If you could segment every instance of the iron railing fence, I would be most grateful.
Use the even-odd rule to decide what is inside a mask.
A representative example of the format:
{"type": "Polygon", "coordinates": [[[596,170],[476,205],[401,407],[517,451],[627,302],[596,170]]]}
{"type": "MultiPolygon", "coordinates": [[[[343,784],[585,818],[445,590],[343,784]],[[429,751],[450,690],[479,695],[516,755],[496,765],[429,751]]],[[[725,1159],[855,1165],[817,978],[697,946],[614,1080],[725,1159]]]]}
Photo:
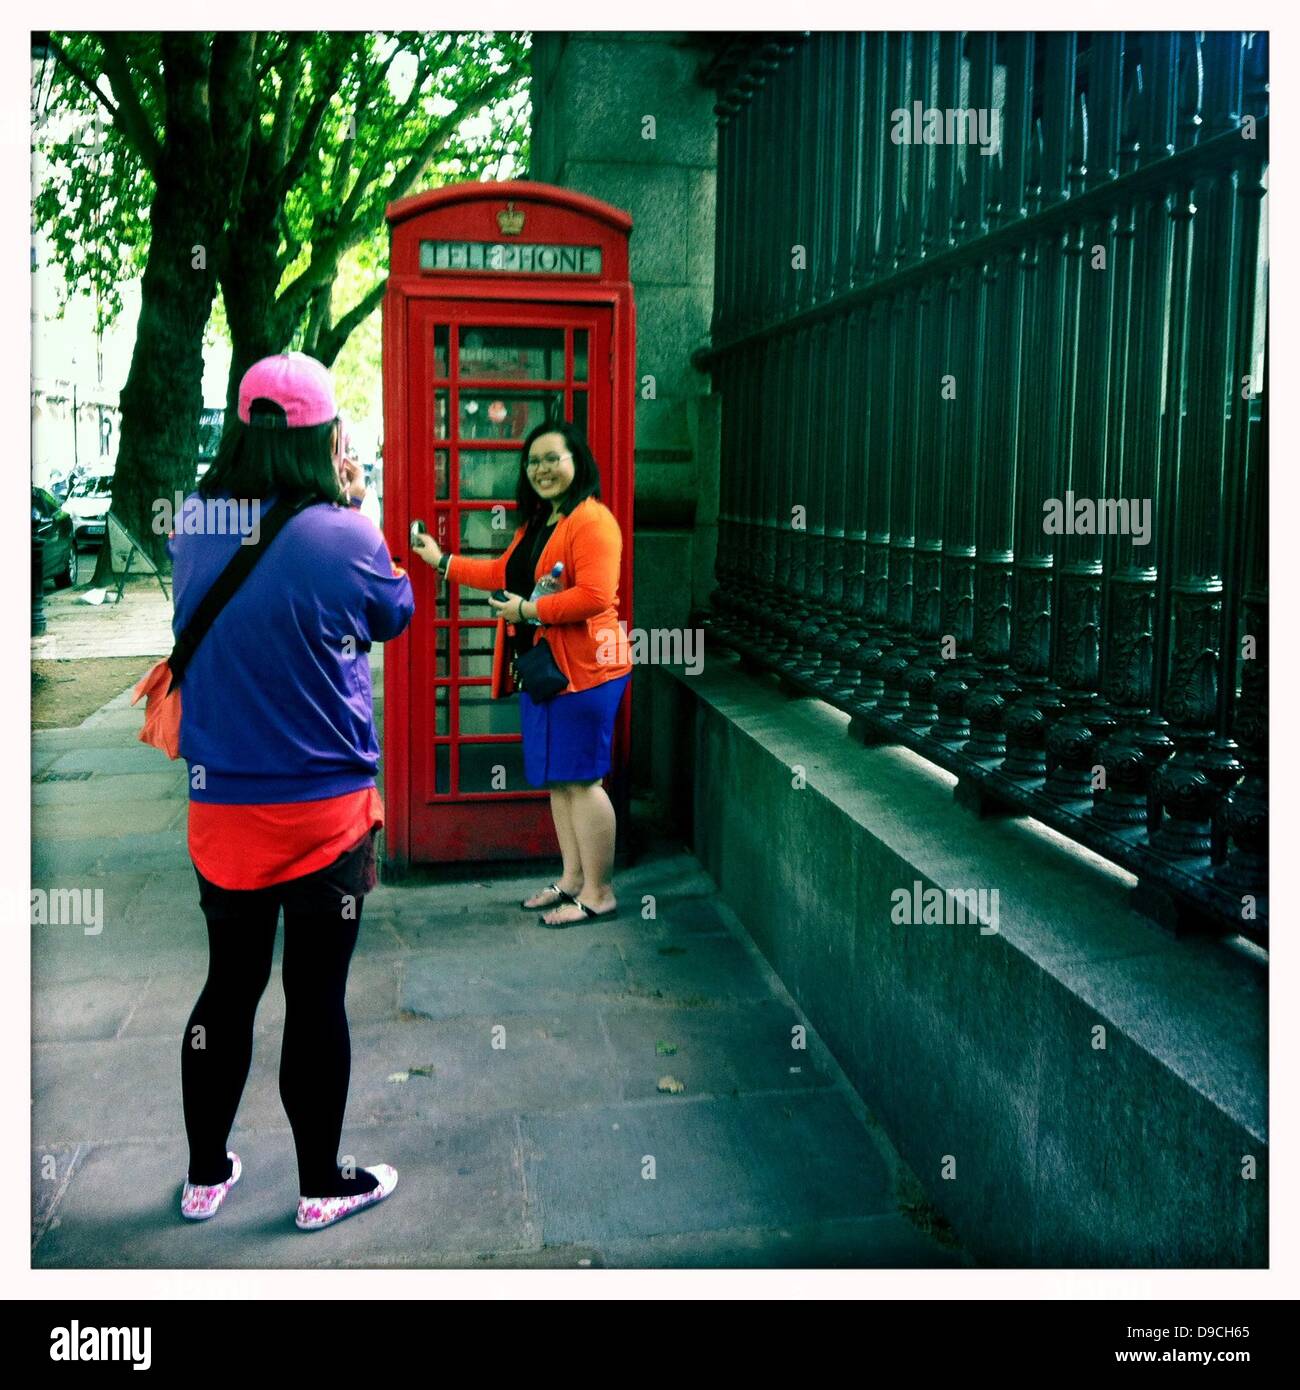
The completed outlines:
{"type": "Polygon", "coordinates": [[[718,210],[712,345],[697,355],[723,397],[721,512],[711,636],[850,713],[861,736],[906,744],[958,775],[958,795],[979,809],[1029,813],[1135,872],[1141,908],[1168,923],[1209,925],[1267,939],[1267,462],[1266,325],[1267,51],[1262,33],[1052,33],[760,35],[718,58],[718,210]]]}

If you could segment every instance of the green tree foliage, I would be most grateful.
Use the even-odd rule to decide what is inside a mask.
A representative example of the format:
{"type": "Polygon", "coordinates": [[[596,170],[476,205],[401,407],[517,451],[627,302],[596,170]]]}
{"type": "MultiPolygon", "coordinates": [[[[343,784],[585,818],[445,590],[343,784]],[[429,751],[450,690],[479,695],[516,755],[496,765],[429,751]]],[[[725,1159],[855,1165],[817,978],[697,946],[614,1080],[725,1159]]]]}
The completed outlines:
{"type": "Polygon", "coordinates": [[[296,345],[331,366],[353,330],[373,313],[384,295],[387,242],[384,215],[389,202],[443,181],[440,171],[454,166],[462,177],[479,177],[514,147],[515,160],[523,150],[519,132],[527,47],[524,35],[361,33],[286,36],[270,67],[271,87],[263,90],[262,121],[254,136],[243,200],[220,260],[220,277],[233,348],[228,403],[233,403],[242,373],[260,356],[296,345]],[[352,253],[372,270],[367,284],[345,302],[336,292],[341,264],[352,253]]]}
{"type": "MultiPolygon", "coordinates": [[[[105,327],[121,309],[120,283],[132,275],[142,275],[142,317],[167,318],[175,298],[157,278],[150,296],[148,267],[158,251],[160,191],[175,205],[205,179],[209,186],[193,216],[165,223],[178,239],[164,251],[173,277],[198,243],[202,261],[177,322],[167,322],[170,361],[137,364],[143,346],[138,336],[132,374],[156,383],[181,369],[193,380],[173,398],[188,402],[201,380],[201,346],[216,283],[222,288],[222,319],[233,344],[229,401],[246,366],[264,354],[298,346],[332,365],[355,330],[372,316],[384,293],[387,255],[385,208],[390,201],[451,180],[518,176],[527,167],[527,35],[482,33],[330,32],[235,35],[57,34],[50,37],[55,63],[40,94],[36,135],[53,174],[33,203],[36,220],[49,236],[65,293],[93,293],[105,327]],[[176,145],[208,150],[218,181],[207,166],[177,168],[176,145]],[[175,355],[177,335],[193,340],[193,351],[175,355]],[[212,215],[212,183],[226,191],[212,215]],[[175,84],[183,100],[166,100],[175,84]]],[[[144,495],[169,495],[178,463],[158,472],[159,439],[142,452],[129,447],[128,393],[124,390],[118,486],[135,497],[127,522],[139,535],[144,495]]],[[[192,461],[195,424],[168,431],[168,447],[192,461]]]]}
{"type": "Polygon", "coordinates": [[[84,294],[97,304],[98,330],[106,330],[122,311],[121,284],[144,274],[150,237],[148,213],[157,189],[151,169],[156,162],[158,134],[163,128],[160,91],[162,63],[160,35],[117,35],[108,49],[96,36],[84,35],[57,36],[58,57],[52,49],[38,76],[33,96],[33,151],[40,149],[50,176],[33,194],[33,225],[46,233],[52,253],[47,269],[53,271],[61,309],[73,295],[84,294]],[[120,133],[108,68],[150,73],[153,80],[130,86],[140,107],[133,117],[140,144],[120,133]],[[141,145],[155,157],[142,156],[141,145]]]}

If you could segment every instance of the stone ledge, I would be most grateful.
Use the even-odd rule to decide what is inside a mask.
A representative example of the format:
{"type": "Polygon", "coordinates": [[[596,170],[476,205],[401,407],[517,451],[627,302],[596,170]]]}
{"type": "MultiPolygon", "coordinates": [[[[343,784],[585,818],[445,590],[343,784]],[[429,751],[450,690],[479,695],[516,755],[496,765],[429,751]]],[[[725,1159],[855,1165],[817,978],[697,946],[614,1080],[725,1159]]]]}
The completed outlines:
{"type": "Polygon", "coordinates": [[[654,672],[656,717],[676,730],[677,757],[655,759],[661,804],[687,809],[695,850],[726,898],[963,1240],[985,1263],[1049,1266],[1258,1266],[1266,1262],[1267,1074],[1266,973],[1259,962],[1216,941],[1167,939],[1127,908],[1131,877],[1027,818],[979,821],[953,803],[951,776],[901,747],[862,747],[848,738],[848,716],[813,698],[791,699],[770,679],[755,679],[713,652],[701,676],[661,667],[654,672]],[[898,925],[890,919],[893,890],[924,887],[998,889],[998,931],[982,934],[978,926],[898,925]],[[1241,1178],[1243,1154],[1256,1157],[1258,1178],[1241,1178]],[[948,1157],[955,1159],[955,1179],[940,1176],[948,1157]]]}

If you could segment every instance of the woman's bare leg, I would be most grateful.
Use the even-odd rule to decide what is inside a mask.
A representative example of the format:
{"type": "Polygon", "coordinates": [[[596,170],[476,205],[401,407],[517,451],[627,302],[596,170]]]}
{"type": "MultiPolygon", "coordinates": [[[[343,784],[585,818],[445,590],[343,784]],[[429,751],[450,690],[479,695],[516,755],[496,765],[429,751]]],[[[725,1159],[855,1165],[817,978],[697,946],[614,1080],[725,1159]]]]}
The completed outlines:
{"type": "MultiPolygon", "coordinates": [[[[600,780],[589,784],[569,784],[568,810],[576,840],[581,864],[583,887],[579,896],[582,902],[597,912],[608,911],[616,905],[612,884],[616,826],[616,813],[600,780]]],[[[546,915],[546,921],[555,923],[582,920],[584,915],[576,905],[563,904],[546,915]]]]}
{"type": "MultiPolygon", "coordinates": [[[[573,823],[569,783],[552,787],[550,794],[551,808],[562,857],[563,871],[558,883],[562,889],[576,897],[584,888],[584,878],[578,838],[573,823]]],[[[543,888],[526,900],[530,907],[548,908],[554,905],[554,894],[543,888]]]]}
{"type": "Polygon", "coordinates": [[[563,862],[563,875],[559,882],[561,888],[577,896],[584,887],[584,868],[581,854],[579,837],[574,823],[572,787],[566,784],[551,788],[551,806],[563,862]]]}

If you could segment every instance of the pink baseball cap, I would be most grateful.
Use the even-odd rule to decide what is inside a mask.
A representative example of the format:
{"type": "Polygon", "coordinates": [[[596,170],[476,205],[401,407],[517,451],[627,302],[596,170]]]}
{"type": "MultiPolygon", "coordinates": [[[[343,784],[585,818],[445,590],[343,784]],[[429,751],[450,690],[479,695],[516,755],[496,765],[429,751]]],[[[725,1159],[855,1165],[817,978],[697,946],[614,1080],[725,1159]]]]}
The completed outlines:
{"type": "Polygon", "coordinates": [[[285,413],[287,427],[292,428],[320,425],[333,421],[338,414],[331,377],[324,365],[304,353],[294,351],[263,358],[250,367],[241,380],[238,401],[238,414],[241,421],[251,424],[251,403],[258,398],[266,398],[281,406],[285,413]]]}

